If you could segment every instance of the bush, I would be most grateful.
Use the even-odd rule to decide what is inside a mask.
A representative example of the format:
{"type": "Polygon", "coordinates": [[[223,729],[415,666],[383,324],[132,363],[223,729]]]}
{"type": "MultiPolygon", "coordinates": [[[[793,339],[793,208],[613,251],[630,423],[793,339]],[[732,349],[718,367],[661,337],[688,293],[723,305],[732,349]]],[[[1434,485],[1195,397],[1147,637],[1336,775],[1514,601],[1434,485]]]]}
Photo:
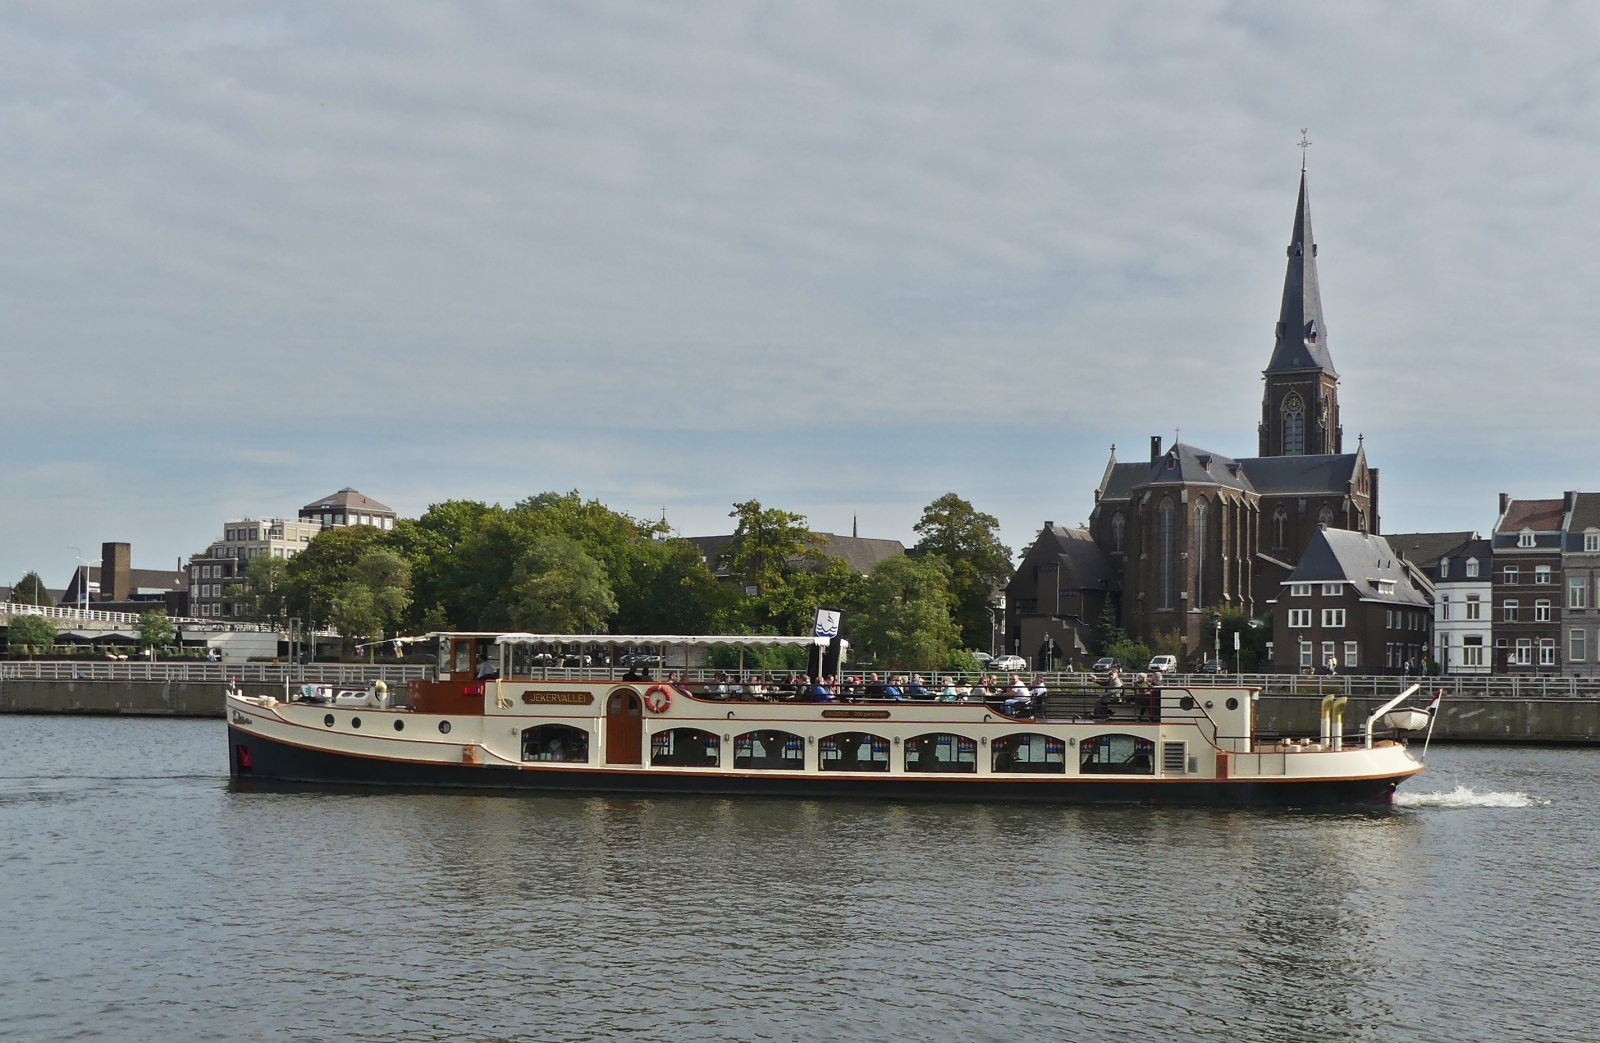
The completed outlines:
{"type": "Polygon", "coordinates": [[[58,629],[48,618],[36,615],[19,615],[10,617],[7,633],[7,644],[10,649],[16,650],[22,647],[47,647],[54,644],[58,629]]]}
{"type": "Polygon", "coordinates": [[[1126,638],[1106,646],[1103,654],[1115,658],[1128,671],[1143,671],[1148,665],[1153,653],[1149,646],[1126,638]]]}

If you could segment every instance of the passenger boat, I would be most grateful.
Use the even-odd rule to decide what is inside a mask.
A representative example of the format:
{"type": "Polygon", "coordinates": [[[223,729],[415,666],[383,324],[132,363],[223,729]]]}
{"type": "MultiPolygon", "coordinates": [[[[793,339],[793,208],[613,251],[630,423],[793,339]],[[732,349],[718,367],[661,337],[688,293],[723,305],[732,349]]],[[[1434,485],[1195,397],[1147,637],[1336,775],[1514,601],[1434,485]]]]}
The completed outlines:
{"type": "Polygon", "coordinates": [[[693,794],[1213,806],[1319,807],[1388,804],[1400,783],[1423,768],[1400,739],[1373,736],[1375,723],[1406,696],[1381,708],[1345,743],[1342,700],[1325,700],[1321,733],[1316,739],[1257,741],[1252,722],[1258,690],[1240,687],[1161,687],[1144,702],[1101,705],[1078,716],[1009,712],[999,703],[888,699],[870,695],[826,701],[773,700],[716,693],[710,685],[659,679],[659,657],[621,677],[616,651],[625,646],[682,649],[685,667],[697,649],[806,646],[816,661],[827,639],[760,636],[711,637],[444,633],[429,636],[439,647],[432,679],[409,683],[406,705],[392,705],[384,693],[227,695],[230,768],[233,779],[309,784],[648,795],[693,794]],[[603,649],[606,667],[557,666],[561,648],[603,649]]]}

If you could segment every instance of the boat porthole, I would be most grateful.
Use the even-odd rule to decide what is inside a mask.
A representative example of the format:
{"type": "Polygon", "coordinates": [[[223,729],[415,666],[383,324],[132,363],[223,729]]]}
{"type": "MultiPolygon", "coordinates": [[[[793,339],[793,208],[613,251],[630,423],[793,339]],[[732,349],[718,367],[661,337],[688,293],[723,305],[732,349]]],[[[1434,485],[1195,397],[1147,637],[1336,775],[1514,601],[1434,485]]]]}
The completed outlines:
{"type": "Polygon", "coordinates": [[[394,729],[398,732],[404,730],[404,722],[401,718],[394,721],[394,729]]]}
{"type": "Polygon", "coordinates": [[[1191,697],[1186,695],[1180,699],[1179,703],[1180,709],[1187,711],[1195,708],[1195,700],[1191,697]]]}
{"type": "Polygon", "coordinates": [[[350,722],[353,729],[358,729],[361,725],[361,719],[358,717],[353,717],[350,722]]]}
{"type": "Polygon", "coordinates": [[[1206,709],[1210,709],[1214,708],[1214,702],[1208,699],[1205,704],[1206,709]]]}
{"type": "Polygon", "coordinates": [[[450,722],[446,721],[440,721],[438,728],[441,734],[448,734],[451,730],[450,722]]]}
{"type": "Polygon", "coordinates": [[[333,727],[335,723],[335,717],[331,713],[324,716],[324,724],[328,727],[333,727]]]}
{"type": "Polygon", "coordinates": [[[1231,697],[1226,700],[1225,705],[1228,710],[1236,710],[1239,704],[1237,698],[1231,697]]]}

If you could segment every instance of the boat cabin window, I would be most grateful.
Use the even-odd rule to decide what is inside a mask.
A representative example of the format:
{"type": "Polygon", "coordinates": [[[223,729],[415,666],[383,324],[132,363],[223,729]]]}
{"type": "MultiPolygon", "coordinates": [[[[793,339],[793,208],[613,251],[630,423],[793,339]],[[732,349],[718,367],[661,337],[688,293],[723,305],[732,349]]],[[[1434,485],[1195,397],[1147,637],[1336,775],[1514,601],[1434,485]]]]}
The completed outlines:
{"type": "Polygon", "coordinates": [[[589,736],[587,731],[561,724],[548,724],[524,729],[522,733],[522,761],[527,761],[587,763],[589,758],[588,750],[589,736]]]}
{"type": "Polygon", "coordinates": [[[473,641],[469,639],[455,639],[450,643],[451,651],[451,660],[448,666],[448,671],[453,675],[469,677],[474,673],[475,665],[473,657],[473,641]]]}
{"type": "Polygon", "coordinates": [[[803,770],[805,742],[801,736],[777,730],[764,730],[744,733],[736,736],[734,740],[734,765],[735,769],[782,770],[803,770]]]}
{"type": "Polygon", "coordinates": [[[1131,774],[1154,775],[1154,741],[1127,734],[1107,734],[1084,739],[1079,746],[1080,772],[1092,774],[1131,774]]]}
{"type": "Polygon", "coordinates": [[[1019,733],[995,739],[992,744],[992,771],[998,773],[1051,773],[1064,774],[1066,770],[1066,740],[1037,733],[1019,733]]]}
{"type": "Polygon", "coordinates": [[[696,729],[678,728],[654,733],[651,738],[651,766],[704,767],[718,767],[720,763],[720,741],[717,735],[696,729]]]}
{"type": "Polygon", "coordinates": [[[912,772],[953,773],[976,773],[976,739],[949,733],[931,733],[907,739],[905,743],[905,771],[912,772]]]}
{"type": "Polygon", "coordinates": [[[887,738],[860,732],[844,732],[827,736],[819,740],[819,769],[826,771],[886,772],[890,769],[890,742],[887,738]]]}

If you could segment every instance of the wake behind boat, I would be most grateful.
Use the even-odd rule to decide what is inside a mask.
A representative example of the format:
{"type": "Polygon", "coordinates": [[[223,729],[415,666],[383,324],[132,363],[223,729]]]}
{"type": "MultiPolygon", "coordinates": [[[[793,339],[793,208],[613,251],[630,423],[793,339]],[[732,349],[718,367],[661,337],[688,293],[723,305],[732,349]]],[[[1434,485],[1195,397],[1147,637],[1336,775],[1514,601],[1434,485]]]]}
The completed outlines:
{"type": "Polygon", "coordinates": [[[409,706],[391,706],[384,692],[359,695],[286,691],[286,697],[228,694],[230,772],[234,779],[303,783],[545,792],[885,798],[900,800],[1023,800],[1055,803],[1313,807],[1390,804],[1398,784],[1423,769],[1402,741],[1374,738],[1374,724],[1405,698],[1380,708],[1346,747],[1341,705],[1324,704],[1322,734],[1315,741],[1258,741],[1254,734],[1255,688],[1157,688],[1136,704],[1106,704],[1083,716],[1061,717],[985,701],[906,700],[867,691],[835,695],[824,688],[782,699],[707,684],[649,679],[659,657],[620,676],[614,653],[603,670],[579,669],[577,678],[549,676],[562,648],[682,647],[687,665],[692,649],[806,647],[819,664],[829,643],[827,638],[439,633],[434,679],[409,684],[409,706]]]}

